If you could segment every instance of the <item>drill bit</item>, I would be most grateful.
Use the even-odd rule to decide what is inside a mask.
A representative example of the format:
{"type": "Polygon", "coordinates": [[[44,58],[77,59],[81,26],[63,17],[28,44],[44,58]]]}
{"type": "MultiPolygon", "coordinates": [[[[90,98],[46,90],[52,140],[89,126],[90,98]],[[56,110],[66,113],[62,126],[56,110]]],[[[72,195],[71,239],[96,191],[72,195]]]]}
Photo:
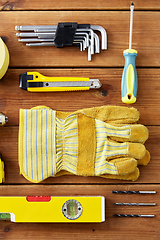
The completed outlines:
{"type": "Polygon", "coordinates": [[[112,191],[112,193],[125,194],[156,194],[156,191],[112,191]]]}
{"type": "Polygon", "coordinates": [[[115,214],[112,216],[117,217],[155,217],[155,215],[148,215],[134,214],[115,214]]]}
{"type": "Polygon", "coordinates": [[[115,205],[124,206],[154,206],[157,204],[155,203],[114,203],[115,205]]]}

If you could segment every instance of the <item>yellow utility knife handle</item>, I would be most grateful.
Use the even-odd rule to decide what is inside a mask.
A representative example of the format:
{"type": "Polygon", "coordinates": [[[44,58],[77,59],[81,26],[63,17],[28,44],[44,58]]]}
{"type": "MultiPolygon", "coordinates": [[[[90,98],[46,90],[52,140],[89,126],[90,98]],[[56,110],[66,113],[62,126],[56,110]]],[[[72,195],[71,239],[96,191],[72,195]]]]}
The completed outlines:
{"type": "Polygon", "coordinates": [[[47,77],[37,72],[26,72],[28,73],[21,74],[20,77],[20,82],[19,86],[23,89],[33,92],[44,92],[63,91],[73,91],[84,90],[88,90],[91,88],[88,86],[81,86],[81,84],[78,85],[80,86],[72,86],[66,87],[68,86],[56,87],[51,87],[53,86],[47,87],[47,85],[44,87],[43,88],[43,83],[46,82],[46,85],[48,81],[49,82],[82,82],[89,81],[89,78],[85,78],[69,77],[47,77]],[[32,85],[33,87],[29,86],[32,85]]]}

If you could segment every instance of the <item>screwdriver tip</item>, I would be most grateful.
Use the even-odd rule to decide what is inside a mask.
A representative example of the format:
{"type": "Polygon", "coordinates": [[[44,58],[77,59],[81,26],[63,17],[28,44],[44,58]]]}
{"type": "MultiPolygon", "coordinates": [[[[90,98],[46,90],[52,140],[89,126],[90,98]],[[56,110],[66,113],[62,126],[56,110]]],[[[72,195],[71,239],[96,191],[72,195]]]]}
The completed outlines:
{"type": "Polygon", "coordinates": [[[131,2],[131,6],[130,9],[133,10],[134,10],[134,2],[131,2]]]}

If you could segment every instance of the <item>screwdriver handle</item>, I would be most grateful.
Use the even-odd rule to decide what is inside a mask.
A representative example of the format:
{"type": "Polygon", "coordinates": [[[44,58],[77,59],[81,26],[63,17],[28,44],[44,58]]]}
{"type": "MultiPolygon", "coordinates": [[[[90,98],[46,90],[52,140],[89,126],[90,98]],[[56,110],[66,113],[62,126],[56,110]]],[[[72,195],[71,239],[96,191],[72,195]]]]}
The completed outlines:
{"type": "Polygon", "coordinates": [[[123,52],[123,56],[125,57],[125,65],[123,71],[121,85],[121,90],[122,102],[130,104],[136,102],[137,91],[138,85],[136,68],[135,64],[135,60],[137,55],[137,51],[133,49],[128,49],[123,52]]]}

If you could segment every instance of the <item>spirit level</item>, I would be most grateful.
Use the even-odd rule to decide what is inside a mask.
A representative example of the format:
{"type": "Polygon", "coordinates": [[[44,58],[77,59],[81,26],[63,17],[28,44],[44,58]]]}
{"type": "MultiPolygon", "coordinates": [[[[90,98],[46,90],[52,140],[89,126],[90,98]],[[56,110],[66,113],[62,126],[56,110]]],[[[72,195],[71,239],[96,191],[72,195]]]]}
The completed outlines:
{"type": "Polygon", "coordinates": [[[11,220],[11,222],[105,222],[105,198],[102,196],[86,196],[72,197],[64,196],[60,197],[46,196],[40,196],[16,197],[0,196],[0,220],[11,220]]]}

